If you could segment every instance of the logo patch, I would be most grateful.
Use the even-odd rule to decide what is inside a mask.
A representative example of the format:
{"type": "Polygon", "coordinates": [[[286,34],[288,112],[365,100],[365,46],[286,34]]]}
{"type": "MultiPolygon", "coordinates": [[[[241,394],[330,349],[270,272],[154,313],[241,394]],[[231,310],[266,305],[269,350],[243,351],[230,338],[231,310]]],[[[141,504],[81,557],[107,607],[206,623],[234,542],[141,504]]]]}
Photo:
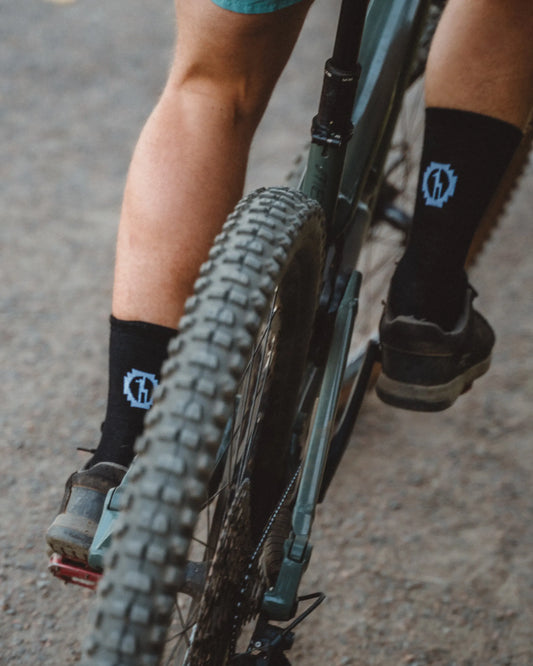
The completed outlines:
{"type": "Polygon", "coordinates": [[[158,382],[154,374],[148,373],[133,369],[124,376],[123,391],[131,406],[134,407],[148,410],[152,405],[152,398],[153,392],[157,386],[158,382]]]}
{"type": "Polygon", "coordinates": [[[441,208],[454,195],[457,182],[457,178],[450,164],[446,164],[431,162],[425,171],[423,176],[422,191],[425,199],[426,205],[441,208]]]}

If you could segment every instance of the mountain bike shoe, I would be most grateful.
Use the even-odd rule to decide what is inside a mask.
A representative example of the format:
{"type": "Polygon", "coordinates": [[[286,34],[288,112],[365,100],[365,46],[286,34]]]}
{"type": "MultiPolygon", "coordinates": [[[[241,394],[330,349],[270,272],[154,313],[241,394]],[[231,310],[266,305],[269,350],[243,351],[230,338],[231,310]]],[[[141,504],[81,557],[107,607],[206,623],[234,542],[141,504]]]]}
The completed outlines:
{"type": "Polygon", "coordinates": [[[101,462],[89,467],[85,467],[81,470],[72,474],[66,482],[65,491],[59,512],[46,534],[46,541],[53,552],[73,560],[86,563],[88,559],[88,552],[94,537],[104,505],[107,493],[110,489],[118,486],[127,470],[124,466],[115,463],[101,462]]]}
{"type": "Polygon", "coordinates": [[[380,337],[382,353],[382,372],[377,382],[376,389],[378,395],[385,403],[401,408],[418,411],[441,411],[451,406],[459,396],[470,388],[474,380],[484,374],[490,366],[491,353],[495,340],[494,332],[486,320],[471,305],[477,293],[468,286],[463,312],[453,330],[445,331],[436,324],[408,316],[394,316],[387,304],[380,323],[380,337]]]}

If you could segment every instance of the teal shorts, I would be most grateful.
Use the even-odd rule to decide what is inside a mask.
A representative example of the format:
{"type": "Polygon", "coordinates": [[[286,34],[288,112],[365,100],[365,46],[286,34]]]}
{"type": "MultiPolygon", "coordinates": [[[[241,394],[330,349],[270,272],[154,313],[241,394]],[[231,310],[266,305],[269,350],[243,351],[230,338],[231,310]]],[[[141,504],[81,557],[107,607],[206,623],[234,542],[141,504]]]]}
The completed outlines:
{"type": "Polygon", "coordinates": [[[211,0],[217,5],[225,9],[235,12],[245,14],[252,14],[269,13],[296,4],[302,0],[211,0]]]}

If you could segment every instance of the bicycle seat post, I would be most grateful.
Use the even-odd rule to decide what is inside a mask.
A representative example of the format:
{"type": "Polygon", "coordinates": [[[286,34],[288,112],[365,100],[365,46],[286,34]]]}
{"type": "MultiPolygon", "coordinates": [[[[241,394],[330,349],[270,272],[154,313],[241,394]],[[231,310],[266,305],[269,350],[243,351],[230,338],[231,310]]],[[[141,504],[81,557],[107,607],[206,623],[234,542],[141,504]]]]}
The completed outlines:
{"type": "Polygon", "coordinates": [[[368,4],[368,0],[343,0],[341,7],[332,57],[326,62],[322,89],[318,112],[313,120],[311,133],[312,143],[308,166],[302,185],[302,190],[309,196],[319,201],[324,208],[329,228],[332,228],[347,142],[351,137],[353,130],[351,118],[360,72],[358,58],[368,4]]]}
{"type": "Polygon", "coordinates": [[[341,7],[335,40],[334,51],[331,61],[336,68],[348,71],[353,71],[357,69],[357,62],[369,0],[343,0],[341,7]]]}
{"type": "Polygon", "coordinates": [[[343,145],[350,137],[352,130],[351,115],[360,72],[358,58],[366,15],[368,0],[343,0],[338,22],[333,54],[326,64],[324,80],[318,114],[313,122],[313,141],[320,143],[324,142],[343,145]]]}

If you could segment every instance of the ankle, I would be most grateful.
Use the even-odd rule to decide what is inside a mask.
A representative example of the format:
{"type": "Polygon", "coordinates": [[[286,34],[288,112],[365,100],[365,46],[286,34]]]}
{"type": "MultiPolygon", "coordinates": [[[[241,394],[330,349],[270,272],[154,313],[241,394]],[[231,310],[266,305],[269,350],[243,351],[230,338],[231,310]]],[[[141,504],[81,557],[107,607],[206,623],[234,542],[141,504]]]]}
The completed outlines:
{"type": "Polygon", "coordinates": [[[452,330],[457,322],[464,306],[464,301],[468,284],[466,274],[463,269],[451,271],[439,266],[420,265],[406,256],[399,263],[391,281],[388,304],[394,316],[411,316],[417,319],[429,321],[438,325],[445,330],[452,330]]]}
{"type": "Polygon", "coordinates": [[[145,414],[152,404],[153,393],[159,382],[161,367],[167,355],[167,348],[170,341],[176,334],[176,330],[149,323],[124,321],[111,317],[108,399],[105,420],[100,441],[89,464],[94,465],[100,462],[110,462],[128,467],[133,458],[135,441],[142,432],[145,414]]]}

